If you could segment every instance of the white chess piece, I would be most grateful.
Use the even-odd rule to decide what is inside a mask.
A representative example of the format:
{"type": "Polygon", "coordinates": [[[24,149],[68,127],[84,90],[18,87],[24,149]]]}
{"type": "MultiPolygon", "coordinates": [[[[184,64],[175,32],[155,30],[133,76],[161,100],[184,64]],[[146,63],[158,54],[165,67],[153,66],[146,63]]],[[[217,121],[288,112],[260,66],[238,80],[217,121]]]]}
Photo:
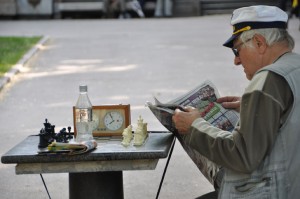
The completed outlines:
{"type": "Polygon", "coordinates": [[[122,142],[120,143],[124,146],[129,146],[131,141],[133,137],[132,130],[132,125],[129,125],[128,127],[124,129],[122,134],[123,138],[122,142]]]}
{"type": "Polygon", "coordinates": [[[147,123],[143,123],[143,120],[141,116],[139,116],[139,117],[136,130],[134,133],[134,145],[139,146],[143,144],[148,136],[147,125],[147,123]]]}

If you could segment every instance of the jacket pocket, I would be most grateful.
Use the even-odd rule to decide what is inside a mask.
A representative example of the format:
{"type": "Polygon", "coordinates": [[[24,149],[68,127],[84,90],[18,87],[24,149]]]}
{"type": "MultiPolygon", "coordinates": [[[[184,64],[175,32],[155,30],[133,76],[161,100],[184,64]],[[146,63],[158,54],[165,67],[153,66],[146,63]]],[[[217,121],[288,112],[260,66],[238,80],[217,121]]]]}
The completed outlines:
{"type": "Polygon", "coordinates": [[[277,198],[276,193],[276,184],[272,175],[268,175],[260,178],[252,178],[245,181],[235,182],[231,189],[230,198],[235,199],[245,198],[250,199],[275,199],[277,198]]]}
{"type": "Polygon", "coordinates": [[[251,192],[253,190],[261,188],[270,186],[271,177],[265,177],[267,178],[263,178],[262,180],[250,182],[237,186],[235,186],[236,191],[239,192],[244,193],[251,192]]]}

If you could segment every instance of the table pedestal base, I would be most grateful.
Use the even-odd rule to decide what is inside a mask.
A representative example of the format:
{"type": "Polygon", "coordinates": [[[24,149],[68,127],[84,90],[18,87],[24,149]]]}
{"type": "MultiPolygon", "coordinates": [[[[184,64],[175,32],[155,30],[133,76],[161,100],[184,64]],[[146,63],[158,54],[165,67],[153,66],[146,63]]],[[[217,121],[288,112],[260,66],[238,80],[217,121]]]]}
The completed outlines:
{"type": "Polygon", "coordinates": [[[124,199],[123,188],[123,178],[122,171],[115,171],[113,172],[97,172],[75,173],[69,173],[69,199],[85,199],[87,198],[92,199],[124,199]]]}

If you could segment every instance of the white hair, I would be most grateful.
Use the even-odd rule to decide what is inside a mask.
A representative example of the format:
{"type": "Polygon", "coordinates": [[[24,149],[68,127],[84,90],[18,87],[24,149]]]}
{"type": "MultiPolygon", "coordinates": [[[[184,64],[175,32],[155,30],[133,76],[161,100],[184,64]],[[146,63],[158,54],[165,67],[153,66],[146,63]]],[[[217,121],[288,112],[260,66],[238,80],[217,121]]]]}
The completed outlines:
{"type": "MultiPolygon", "coordinates": [[[[243,32],[240,36],[241,41],[244,42],[254,37],[254,35],[258,34],[263,36],[265,38],[268,45],[271,46],[276,43],[280,42],[284,42],[291,50],[294,48],[295,44],[294,40],[287,30],[283,29],[273,28],[265,28],[263,29],[255,29],[243,32]]],[[[250,46],[253,44],[251,43],[250,42],[248,46],[250,46]]]]}

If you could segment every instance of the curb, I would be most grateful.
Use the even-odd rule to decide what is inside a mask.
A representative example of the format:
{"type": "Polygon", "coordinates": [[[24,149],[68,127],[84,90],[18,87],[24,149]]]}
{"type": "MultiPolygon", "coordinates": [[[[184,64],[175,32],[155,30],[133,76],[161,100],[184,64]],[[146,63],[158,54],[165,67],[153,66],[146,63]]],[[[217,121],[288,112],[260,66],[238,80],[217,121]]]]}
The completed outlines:
{"type": "Polygon", "coordinates": [[[43,36],[36,45],[33,46],[18,62],[7,72],[0,78],[0,91],[2,90],[7,83],[11,82],[13,77],[20,72],[21,72],[21,70],[29,60],[34,55],[41,49],[41,46],[47,42],[49,38],[48,36],[43,36]]]}

